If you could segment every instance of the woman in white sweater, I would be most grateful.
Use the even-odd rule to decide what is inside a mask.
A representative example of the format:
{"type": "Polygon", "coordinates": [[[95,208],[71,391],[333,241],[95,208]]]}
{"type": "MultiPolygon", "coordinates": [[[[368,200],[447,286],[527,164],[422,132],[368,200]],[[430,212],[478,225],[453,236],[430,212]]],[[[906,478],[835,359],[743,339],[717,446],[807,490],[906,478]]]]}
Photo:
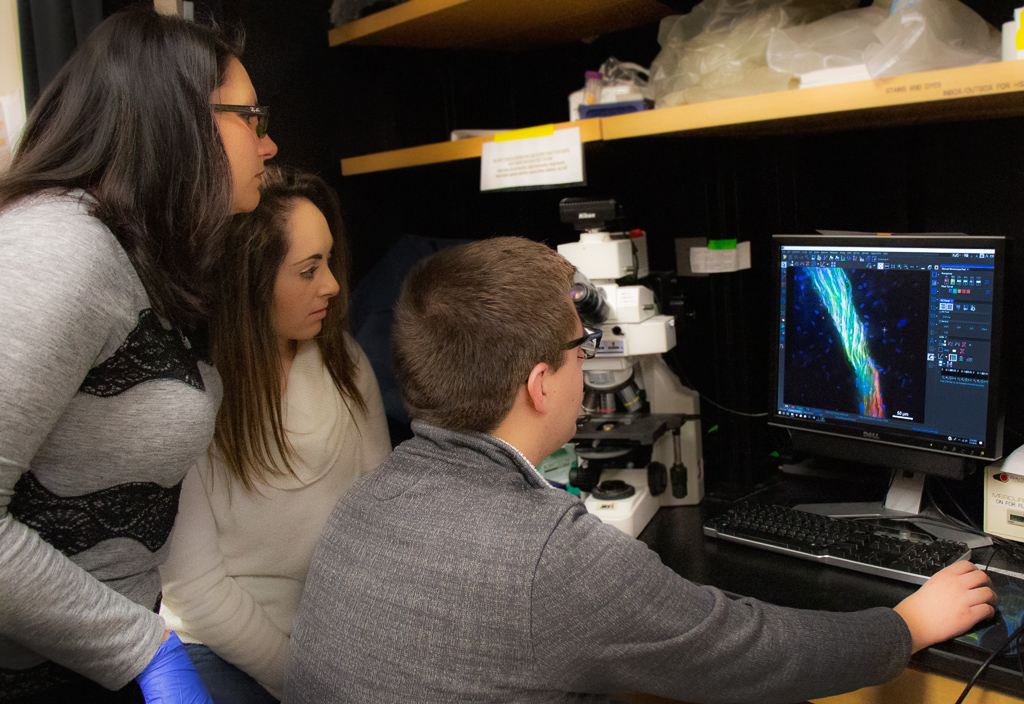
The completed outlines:
{"type": "Polygon", "coordinates": [[[211,329],[212,354],[224,382],[224,397],[210,450],[189,472],[183,484],[169,558],[161,568],[164,616],[179,634],[217,703],[274,701],[281,693],[289,638],[314,546],[336,501],[355,479],[376,467],[391,449],[380,393],[367,358],[347,331],[347,257],[338,202],[333,190],[317,176],[267,170],[259,209],[233,222],[228,256],[221,267],[220,302],[211,329]]]}

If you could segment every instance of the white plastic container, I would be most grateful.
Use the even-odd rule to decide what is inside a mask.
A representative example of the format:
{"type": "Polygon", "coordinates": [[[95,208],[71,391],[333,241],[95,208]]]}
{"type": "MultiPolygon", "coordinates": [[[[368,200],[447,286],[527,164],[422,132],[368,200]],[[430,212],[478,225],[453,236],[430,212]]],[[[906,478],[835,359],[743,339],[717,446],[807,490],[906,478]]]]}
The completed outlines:
{"type": "Polygon", "coordinates": [[[1014,11],[1014,19],[1003,24],[1002,29],[1002,60],[1006,61],[1024,59],[1024,48],[1020,49],[1017,48],[1017,38],[1020,33],[1022,8],[1016,8],[1014,11]]]}

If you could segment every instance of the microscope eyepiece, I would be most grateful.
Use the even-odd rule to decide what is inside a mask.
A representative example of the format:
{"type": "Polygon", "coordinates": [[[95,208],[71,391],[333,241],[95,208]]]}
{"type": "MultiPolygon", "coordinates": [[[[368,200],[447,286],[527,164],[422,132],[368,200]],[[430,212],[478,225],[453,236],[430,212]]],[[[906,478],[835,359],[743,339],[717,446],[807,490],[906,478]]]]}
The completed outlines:
{"type": "Polygon", "coordinates": [[[610,314],[610,309],[601,290],[589,282],[576,281],[570,293],[581,319],[585,324],[598,325],[606,320],[610,314]]]}

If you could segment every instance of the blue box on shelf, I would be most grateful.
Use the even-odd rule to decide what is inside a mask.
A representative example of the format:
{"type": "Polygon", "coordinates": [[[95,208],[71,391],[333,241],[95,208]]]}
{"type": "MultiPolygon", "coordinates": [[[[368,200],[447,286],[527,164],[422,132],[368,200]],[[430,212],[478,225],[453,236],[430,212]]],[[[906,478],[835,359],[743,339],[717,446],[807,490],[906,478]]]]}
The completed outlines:
{"type": "Polygon", "coordinates": [[[646,100],[628,100],[630,101],[612,102],[586,105],[581,103],[578,108],[580,120],[591,118],[606,117],[643,111],[647,108],[646,100]]]}

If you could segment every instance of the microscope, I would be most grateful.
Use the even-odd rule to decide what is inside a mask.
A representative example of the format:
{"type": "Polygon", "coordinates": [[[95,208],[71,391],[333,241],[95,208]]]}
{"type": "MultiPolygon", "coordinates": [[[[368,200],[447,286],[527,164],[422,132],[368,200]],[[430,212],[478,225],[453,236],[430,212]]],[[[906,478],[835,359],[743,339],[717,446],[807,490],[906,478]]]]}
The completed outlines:
{"type": "Polygon", "coordinates": [[[583,362],[585,396],[573,441],[579,465],[570,472],[570,483],[589,496],[584,500],[589,513],[636,538],[660,507],[698,504],[704,493],[698,393],[683,386],[662,357],[676,345],[676,318],[659,313],[653,290],[635,283],[650,275],[644,231],[610,232],[604,228],[622,217],[617,201],[567,197],[560,202],[560,220],[574,224],[580,241],[557,246],[557,251],[578,269],[572,296],[584,325],[602,329],[602,339],[595,358],[583,362]]]}

